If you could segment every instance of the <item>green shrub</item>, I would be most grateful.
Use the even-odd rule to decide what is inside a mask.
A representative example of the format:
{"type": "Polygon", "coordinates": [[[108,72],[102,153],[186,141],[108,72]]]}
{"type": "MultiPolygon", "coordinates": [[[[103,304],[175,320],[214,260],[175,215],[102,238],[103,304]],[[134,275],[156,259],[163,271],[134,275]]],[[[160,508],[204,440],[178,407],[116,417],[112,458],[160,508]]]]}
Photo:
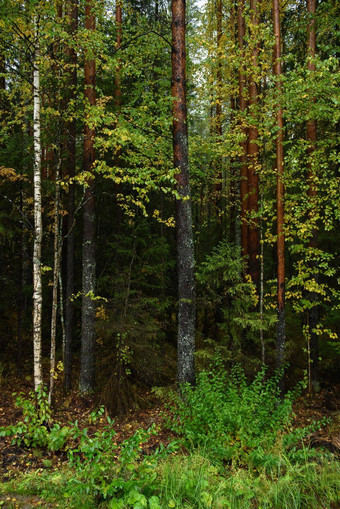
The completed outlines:
{"type": "Polygon", "coordinates": [[[22,409],[23,419],[14,425],[0,428],[0,436],[9,436],[13,437],[12,444],[23,445],[30,447],[38,447],[47,448],[53,451],[59,450],[63,448],[69,437],[71,431],[69,427],[62,427],[57,423],[52,424],[51,417],[52,413],[45,388],[41,384],[37,391],[31,391],[27,398],[21,393],[16,399],[15,406],[22,409]]]}
{"type": "MultiPolygon", "coordinates": [[[[177,398],[176,403],[172,407],[173,419],[168,423],[171,429],[183,437],[184,442],[187,447],[198,447],[202,450],[214,461],[242,464],[250,463],[257,466],[276,461],[275,448],[279,434],[288,429],[293,419],[292,405],[293,401],[293,394],[289,393],[281,400],[278,381],[282,375],[282,371],[276,373],[273,377],[266,379],[266,369],[262,368],[257,374],[252,382],[248,383],[244,372],[240,366],[235,366],[229,374],[225,371],[221,359],[217,359],[215,366],[209,371],[204,371],[198,375],[196,387],[186,386],[182,387],[182,398],[177,398]]],[[[294,442],[295,438],[292,434],[290,441],[294,442]]]]}
{"type": "Polygon", "coordinates": [[[152,497],[154,490],[153,482],[156,477],[154,467],[158,456],[144,457],[141,450],[143,443],[147,442],[154,431],[151,429],[147,431],[137,430],[132,437],[128,438],[118,445],[115,440],[115,433],[112,420],[108,419],[108,425],[96,432],[91,437],[87,434],[87,429],[79,430],[79,443],[77,447],[68,451],[69,463],[75,470],[75,477],[68,482],[68,491],[73,494],[90,493],[99,500],[114,498],[116,502],[112,503],[112,507],[124,507],[119,503],[133,498],[136,502],[132,506],[138,508],[138,502],[142,508],[145,499],[145,503],[152,497]]]}

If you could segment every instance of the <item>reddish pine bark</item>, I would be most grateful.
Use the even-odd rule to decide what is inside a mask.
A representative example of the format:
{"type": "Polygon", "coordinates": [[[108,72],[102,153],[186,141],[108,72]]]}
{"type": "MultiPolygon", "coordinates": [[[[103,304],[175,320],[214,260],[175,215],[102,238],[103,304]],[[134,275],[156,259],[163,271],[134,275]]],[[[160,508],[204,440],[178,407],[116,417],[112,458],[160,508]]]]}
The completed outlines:
{"type": "MultiPolygon", "coordinates": [[[[94,324],[95,326],[95,306],[92,298],[95,290],[95,212],[94,181],[92,177],[88,179],[85,195],[85,202],[83,208],[83,254],[82,267],[83,271],[82,280],[82,319],[81,342],[80,389],[84,393],[93,391],[95,384],[95,362],[94,357],[95,335],[94,324]]],[[[94,106],[96,101],[95,90],[96,67],[94,58],[90,58],[86,55],[84,64],[85,100],[90,106],[94,106]]],[[[93,163],[95,159],[94,143],[95,133],[85,120],[84,133],[84,171],[91,172],[93,163]]],[[[90,31],[95,31],[95,25],[94,2],[91,0],[87,0],[85,6],[85,28],[90,31]]]]}
{"type": "Polygon", "coordinates": [[[178,280],[178,296],[179,300],[178,315],[178,378],[179,384],[186,382],[193,384],[195,380],[194,360],[195,338],[195,295],[194,272],[194,248],[192,228],[192,217],[190,193],[188,149],[187,113],[186,100],[186,57],[185,34],[185,0],[172,0],[172,95],[174,99],[173,104],[173,140],[174,166],[179,169],[176,176],[178,192],[181,198],[176,201],[177,264],[178,280]]]}
{"type": "Polygon", "coordinates": [[[275,40],[274,51],[274,73],[277,79],[276,84],[278,101],[276,117],[278,130],[276,142],[277,191],[277,313],[278,317],[277,332],[277,363],[280,367],[284,359],[285,341],[285,247],[284,224],[284,186],[283,179],[284,175],[283,128],[283,114],[281,98],[282,94],[282,82],[281,77],[282,73],[281,56],[280,10],[279,0],[273,0],[273,23],[275,40]]]}

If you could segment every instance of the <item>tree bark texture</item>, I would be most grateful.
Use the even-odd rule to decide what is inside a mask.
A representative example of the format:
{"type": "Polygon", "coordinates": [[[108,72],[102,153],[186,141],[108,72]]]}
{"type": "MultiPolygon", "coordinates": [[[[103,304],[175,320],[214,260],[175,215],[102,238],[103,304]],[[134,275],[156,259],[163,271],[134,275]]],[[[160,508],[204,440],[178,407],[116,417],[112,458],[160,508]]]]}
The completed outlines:
{"type": "MultiPolygon", "coordinates": [[[[249,158],[248,175],[248,208],[250,216],[248,223],[248,250],[249,258],[248,271],[254,283],[258,286],[259,280],[259,233],[258,218],[256,216],[258,212],[259,178],[257,173],[259,162],[258,129],[256,125],[256,121],[258,101],[258,86],[256,76],[258,63],[259,45],[255,40],[254,44],[252,58],[252,74],[250,78],[249,88],[250,110],[252,119],[249,129],[249,137],[248,154],[249,158]]],[[[251,18],[251,23],[253,27],[255,36],[257,36],[257,28],[259,24],[258,0],[250,0],[251,18]]]]}
{"type": "MultiPolygon", "coordinates": [[[[83,271],[82,278],[82,319],[81,344],[80,391],[84,393],[93,391],[95,386],[95,360],[94,356],[95,336],[95,303],[93,299],[95,288],[95,212],[94,181],[91,177],[87,183],[85,195],[85,202],[83,208],[83,252],[82,267],[83,271]]],[[[85,81],[85,99],[90,106],[94,106],[96,101],[95,92],[95,60],[86,56],[85,61],[84,77],[85,81]]],[[[95,133],[85,120],[84,133],[84,170],[90,173],[95,158],[94,147],[94,141],[95,133]]],[[[94,6],[92,0],[87,0],[85,7],[85,27],[90,31],[95,31],[95,16],[93,10],[94,6]]]]}
{"type": "MultiPolygon", "coordinates": [[[[24,257],[25,235],[24,221],[21,218],[20,227],[20,243],[19,264],[18,283],[17,306],[17,370],[19,376],[22,372],[22,332],[23,326],[22,328],[24,313],[24,257]]],[[[22,183],[20,183],[20,211],[21,217],[23,214],[23,194],[22,183]]]]}
{"type": "Polygon", "coordinates": [[[276,117],[278,132],[276,140],[277,193],[277,200],[276,204],[277,208],[277,315],[278,319],[277,326],[277,365],[279,366],[283,363],[285,347],[285,246],[284,223],[284,160],[283,143],[284,139],[283,128],[282,87],[281,41],[280,20],[280,4],[279,0],[273,0],[273,23],[275,40],[274,51],[274,73],[276,77],[277,101],[278,101],[277,108],[276,117]]]}
{"type": "MultiPolygon", "coordinates": [[[[242,130],[243,132],[244,140],[242,144],[241,166],[240,177],[240,192],[241,214],[241,250],[242,256],[247,257],[248,255],[248,227],[247,222],[248,200],[248,168],[247,163],[248,141],[247,142],[248,134],[247,130],[244,126],[242,130]]],[[[244,0],[239,0],[238,5],[238,45],[241,56],[243,52],[245,30],[244,7],[244,0]]],[[[247,105],[247,101],[245,96],[246,92],[246,79],[244,70],[241,66],[239,73],[239,108],[242,114],[246,111],[247,105]]]]}
{"type": "MultiPolygon", "coordinates": [[[[74,240],[75,200],[75,189],[74,184],[71,180],[69,187],[68,199],[67,236],[66,275],[65,310],[65,334],[64,357],[64,390],[69,391],[71,387],[72,373],[72,351],[73,339],[74,317],[74,305],[72,299],[74,292],[75,269],[74,258],[75,245],[74,240]]],[[[68,169],[70,179],[74,178],[76,171],[76,139],[77,131],[76,120],[72,119],[69,123],[68,148],[69,148],[68,169]]],[[[71,65],[70,76],[70,100],[76,100],[77,74],[77,52],[72,48],[68,48],[69,60],[71,65]]],[[[70,19],[70,31],[72,35],[76,34],[78,26],[78,4],[77,0],[69,0],[68,6],[70,19]]]]}
{"type": "Polygon", "coordinates": [[[195,380],[194,354],[195,348],[195,294],[194,271],[194,248],[192,226],[192,217],[189,176],[188,141],[186,95],[186,57],[185,34],[185,0],[172,0],[172,95],[174,99],[173,104],[173,140],[174,164],[178,171],[176,178],[178,192],[181,198],[176,201],[177,266],[178,276],[178,297],[179,301],[178,316],[178,380],[179,384],[186,382],[194,384],[195,380]]]}
{"type": "MultiPolygon", "coordinates": [[[[319,350],[318,335],[313,332],[317,325],[319,317],[318,300],[318,295],[314,292],[309,292],[308,297],[313,306],[309,311],[309,315],[310,353],[310,385],[313,390],[317,390],[319,385],[318,366],[319,350]]],[[[317,123],[315,119],[308,119],[307,124],[308,160],[308,179],[309,183],[308,194],[310,205],[310,214],[312,219],[313,213],[313,204],[315,203],[317,193],[315,179],[315,170],[313,163],[313,155],[316,149],[317,137],[317,123]]],[[[315,72],[316,68],[315,64],[316,48],[315,16],[316,12],[316,0],[307,0],[307,11],[310,18],[308,29],[308,71],[311,73],[315,72]]],[[[311,239],[309,243],[310,248],[316,249],[318,245],[317,236],[317,229],[314,225],[311,239]]],[[[312,275],[316,282],[318,281],[317,269],[312,275]]],[[[312,269],[316,269],[317,262],[314,260],[312,269]]],[[[315,103],[315,97],[311,100],[315,103]]]]}
{"type": "Polygon", "coordinates": [[[60,177],[60,173],[61,159],[59,155],[56,167],[55,178],[55,185],[56,187],[55,192],[54,215],[54,254],[53,277],[52,304],[51,323],[51,334],[50,357],[50,373],[48,401],[51,405],[54,388],[56,359],[57,320],[58,304],[58,284],[60,269],[62,248],[61,229],[59,226],[60,191],[60,185],[59,181],[60,177]]]}
{"type": "Polygon", "coordinates": [[[34,231],[33,254],[33,345],[34,367],[34,386],[36,391],[42,383],[42,344],[41,346],[42,334],[41,326],[42,320],[42,285],[41,262],[42,228],[41,193],[41,137],[40,114],[40,62],[39,33],[37,17],[36,15],[34,21],[35,42],[33,66],[33,133],[34,155],[33,173],[34,177],[34,231]]]}

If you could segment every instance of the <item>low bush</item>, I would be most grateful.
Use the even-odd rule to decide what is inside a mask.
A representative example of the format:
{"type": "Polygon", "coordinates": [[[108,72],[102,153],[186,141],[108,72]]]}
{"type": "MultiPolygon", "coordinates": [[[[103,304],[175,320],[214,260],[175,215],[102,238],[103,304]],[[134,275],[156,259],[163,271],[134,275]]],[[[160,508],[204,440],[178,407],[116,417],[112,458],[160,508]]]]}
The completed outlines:
{"type": "Polygon", "coordinates": [[[4,436],[8,436],[12,437],[12,444],[23,445],[27,447],[38,447],[47,448],[53,451],[61,450],[65,445],[71,434],[71,428],[66,426],[62,426],[58,423],[52,423],[52,411],[48,399],[45,387],[42,384],[37,391],[30,391],[28,398],[22,394],[18,395],[16,399],[15,406],[22,409],[23,416],[23,420],[13,425],[0,428],[0,437],[4,436]]]}
{"type": "MultiPolygon", "coordinates": [[[[23,420],[16,425],[1,429],[0,434],[13,437],[14,442],[31,447],[42,447],[54,450],[64,448],[69,461],[59,470],[43,470],[21,475],[0,486],[0,495],[13,493],[40,496],[45,501],[69,508],[134,509],[246,509],[254,507],[281,509],[317,509],[321,507],[328,509],[340,502],[340,465],[330,453],[312,452],[301,445],[301,440],[309,429],[292,429],[292,392],[281,399],[278,386],[279,373],[266,380],[266,370],[261,370],[252,382],[248,383],[242,369],[236,366],[229,376],[218,359],[217,367],[199,375],[196,387],[182,387],[182,396],[173,407],[172,429],[178,432],[189,449],[189,455],[178,451],[178,443],[174,442],[166,448],[162,446],[151,455],[143,454],[143,446],[154,432],[154,428],[137,431],[130,437],[118,444],[113,421],[108,417],[106,425],[91,434],[76,422],[66,427],[51,422],[51,412],[43,389],[26,399],[19,395],[17,402],[23,409],[23,420]]],[[[90,415],[90,424],[104,418],[104,408],[90,415]]]]}
{"type": "Polygon", "coordinates": [[[167,425],[181,437],[186,447],[203,449],[212,461],[223,464],[260,466],[264,465],[273,466],[279,461],[278,450],[279,445],[293,451],[295,446],[311,429],[300,429],[293,432],[291,426],[294,415],[292,407],[295,393],[289,392],[281,399],[279,381],[282,376],[282,369],[268,379],[266,375],[266,368],[262,368],[251,383],[248,382],[243,369],[237,365],[228,374],[224,367],[219,357],[211,370],[199,373],[195,387],[188,385],[182,386],[182,397],[177,397],[171,406],[172,416],[167,425]]]}

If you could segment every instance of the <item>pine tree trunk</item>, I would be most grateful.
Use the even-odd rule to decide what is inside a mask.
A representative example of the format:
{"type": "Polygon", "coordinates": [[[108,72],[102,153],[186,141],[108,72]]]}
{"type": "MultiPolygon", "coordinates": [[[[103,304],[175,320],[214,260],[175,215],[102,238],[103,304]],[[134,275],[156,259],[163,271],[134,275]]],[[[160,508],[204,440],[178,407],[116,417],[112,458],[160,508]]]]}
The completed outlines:
{"type": "MultiPolygon", "coordinates": [[[[69,185],[68,202],[67,206],[68,210],[67,225],[68,232],[67,237],[66,272],[65,316],[65,334],[64,357],[64,387],[65,391],[69,391],[71,387],[72,373],[72,351],[73,339],[74,317],[74,305],[72,299],[74,292],[75,269],[74,258],[74,252],[75,248],[74,239],[75,203],[75,187],[72,181],[69,185]]],[[[68,167],[70,180],[74,177],[76,172],[76,139],[77,131],[76,120],[72,119],[69,124],[69,135],[68,139],[69,149],[68,167]]],[[[76,100],[77,74],[77,52],[71,47],[68,52],[71,66],[70,75],[70,100],[76,100]]],[[[78,5],[77,0],[69,0],[70,31],[73,36],[76,34],[78,25],[78,5]]]]}
{"type": "MultiPolygon", "coordinates": [[[[317,326],[319,317],[318,300],[318,295],[314,292],[309,292],[308,299],[313,305],[309,311],[309,315],[310,353],[310,385],[312,390],[318,390],[319,386],[318,365],[319,352],[318,335],[313,331],[317,326]]],[[[310,206],[311,223],[315,223],[312,217],[314,213],[314,209],[313,205],[316,201],[317,192],[315,179],[316,175],[313,163],[313,156],[316,149],[317,135],[317,124],[315,119],[309,119],[307,123],[308,161],[308,180],[309,182],[308,195],[310,206]]],[[[307,9],[310,20],[308,27],[308,69],[309,73],[315,72],[316,40],[315,22],[316,4],[316,0],[307,0],[307,9]]],[[[317,229],[314,225],[312,233],[312,237],[309,243],[310,249],[317,249],[318,244],[317,237],[317,229]]],[[[313,261],[313,271],[312,276],[317,283],[318,280],[317,262],[313,261]]],[[[311,100],[315,103],[315,97],[311,100]]]]}
{"type": "Polygon", "coordinates": [[[285,246],[284,223],[284,184],[283,179],[284,175],[283,128],[282,89],[281,43],[280,18],[280,5],[279,0],[273,0],[273,21],[275,41],[274,52],[274,73],[276,77],[277,100],[278,100],[276,117],[278,130],[276,141],[277,190],[277,286],[277,315],[278,319],[277,326],[277,365],[279,366],[283,363],[285,347],[285,246]]]}
{"type": "MultiPolygon", "coordinates": [[[[259,280],[259,235],[258,218],[256,216],[258,212],[259,178],[257,173],[259,162],[258,129],[256,123],[258,100],[258,87],[255,76],[257,71],[259,50],[258,43],[254,43],[252,58],[252,67],[249,88],[251,123],[249,130],[249,138],[248,153],[249,157],[248,176],[248,205],[249,213],[251,217],[248,225],[248,249],[249,257],[248,272],[256,286],[258,286],[259,280]]],[[[251,20],[251,24],[254,30],[254,35],[257,35],[257,28],[259,24],[258,0],[250,0],[250,7],[251,11],[250,16],[251,20]]]]}
{"type": "MultiPolygon", "coordinates": [[[[242,143],[241,168],[240,175],[240,192],[241,214],[241,252],[243,257],[248,257],[248,227],[247,222],[248,200],[248,173],[247,160],[248,144],[247,140],[248,134],[246,127],[242,127],[242,132],[245,139],[242,143]]],[[[243,52],[245,30],[244,9],[244,0],[239,0],[238,5],[238,45],[241,56],[243,52]]],[[[241,66],[239,73],[239,108],[242,114],[245,113],[247,106],[247,101],[245,96],[246,90],[246,80],[244,70],[241,66]]]]}
{"type": "Polygon", "coordinates": [[[192,218],[189,175],[187,118],[186,97],[186,57],[185,34],[185,0],[172,0],[172,94],[174,98],[173,105],[173,138],[174,166],[178,168],[177,181],[177,189],[181,199],[176,200],[177,267],[178,277],[178,296],[179,300],[178,319],[178,380],[179,384],[186,382],[194,384],[195,380],[194,354],[195,348],[195,295],[194,272],[194,248],[192,226],[192,218]]]}
{"type": "MultiPolygon", "coordinates": [[[[88,180],[85,195],[85,201],[83,211],[83,254],[82,267],[83,271],[82,278],[82,319],[81,342],[80,390],[84,393],[93,391],[95,386],[95,360],[94,356],[95,336],[95,303],[93,299],[95,291],[95,215],[94,181],[92,178],[88,180]]],[[[85,61],[84,77],[85,83],[85,100],[90,106],[94,106],[96,101],[95,94],[95,60],[86,56],[85,61]]],[[[95,159],[94,146],[95,131],[85,121],[84,136],[84,170],[90,172],[95,159]]],[[[85,8],[85,28],[90,31],[95,31],[95,16],[93,10],[94,6],[92,0],[87,0],[85,8]]]]}
{"type": "Polygon", "coordinates": [[[39,32],[37,18],[36,15],[34,20],[35,36],[35,42],[33,68],[33,122],[34,154],[34,164],[33,168],[34,180],[34,235],[33,258],[33,344],[34,366],[34,385],[36,391],[42,383],[42,346],[41,342],[42,334],[41,326],[42,320],[42,286],[41,263],[42,227],[41,194],[41,146],[40,123],[40,67],[39,32]]]}

